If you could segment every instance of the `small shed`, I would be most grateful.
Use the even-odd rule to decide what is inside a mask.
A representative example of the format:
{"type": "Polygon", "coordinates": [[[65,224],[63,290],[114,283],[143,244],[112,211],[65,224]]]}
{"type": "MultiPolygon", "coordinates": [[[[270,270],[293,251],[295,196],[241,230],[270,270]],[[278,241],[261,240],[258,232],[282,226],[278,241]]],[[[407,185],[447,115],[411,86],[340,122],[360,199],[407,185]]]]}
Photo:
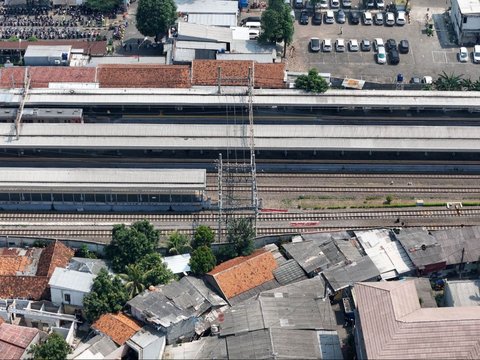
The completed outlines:
{"type": "Polygon", "coordinates": [[[29,45],[26,50],[24,57],[24,62],[25,66],[68,66],[69,64],[72,48],[73,47],[69,45],[47,46],[43,46],[29,45]]]}

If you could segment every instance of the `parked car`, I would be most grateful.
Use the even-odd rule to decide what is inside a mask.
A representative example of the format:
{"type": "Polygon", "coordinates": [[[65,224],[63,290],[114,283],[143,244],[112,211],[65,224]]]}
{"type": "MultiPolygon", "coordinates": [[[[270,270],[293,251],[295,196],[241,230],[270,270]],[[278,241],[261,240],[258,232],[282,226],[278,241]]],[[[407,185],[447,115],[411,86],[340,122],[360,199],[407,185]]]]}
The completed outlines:
{"type": "Polygon", "coordinates": [[[476,63],[480,63],[480,45],[476,45],[474,46],[473,55],[473,62],[476,63]]]}
{"type": "Polygon", "coordinates": [[[335,22],[334,13],[332,10],[327,10],[325,14],[325,18],[324,20],[325,24],[333,24],[335,22]]]}
{"type": "Polygon", "coordinates": [[[367,8],[373,8],[374,6],[374,0],[364,0],[365,6],[367,8]]]}
{"type": "Polygon", "coordinates": [[[317,10],[314,14],[312,18],[312,24],[315,25],[321,25],[322,23],[322,18],[323,16],[321,12],[317,10]]]}
{"type": "Polygon", "coordinates": [[[307,11],[303,10],[302,11],[300,15],[299,22],[302,25],[308,25],[309,21],[309,17],[307,11]]]}
{"type": "Polygon", "coordinates": [[[377,0],[375,1],[376,3],[376,7],[379,9],[384,9],[385,5],[384,0],[377,0]]]}
{"type": "Polygon", "coordinates": [[[332,43],[330,39],[324,39],[322,43],[322,51],[325,52],[331,52],[332,50],[332,43]]]}
{"type": "Polygon", "coordinates": [[[385,24],[388,26],[393,26],[395,23],[395,18],[394,13],[390,12],[387,12],[386,15],[385,20],[385,24]]]}
{"type": "Polygon", "coordinates": [[[360,45],[361,51],[370,51],[371,49],[371,44],[370,40],[366,39],[363,39],[360,45]]]}
{"type": "Polygon", "coordinates": [[[374,21],[375,25],[383,25],[384,23],[384,17],[382,12],[379,12],[375,14],[375,16],[374,21]]]}
{"type": "Polygon", "coordinates": [[[422,84],[432,84],[433,82],[433,78],[430,76],[424,76],[421,81],[422,84]]]}
{"type": "Polygon", "coordinates": [[[350,20],[350,24],[353,25],[358,25],[360,22],[360,16],[358,12],[352,11],[354,12],[350,12],[350,17],[349,15],[350,20]]]}
{"type": "Polygon", "coordinates": [[[363,14],[363,21],[364,25],[372,25],[372,23],[373,21],[371,12],[367,11],[366,10],[363,14]]]}
{"type": "Polygon", "coordinates": [[[388,56],[390,64],[392,65],[396,65],[399,63],[400,59],[399,53],[396,47],[395,48],[391,48],[388,52],[388,56]]]}
{"type": "Polygon", "coordinates": [[[304,4],[303,0],[293,0],[295,1],[295,5],[294,7],[298,9],[303,9],[304,5],[304,4]]]}
{"type": "Polygon", "coordinates": [[[346,16],[344,10],[340,9],[337,13],[337,23],[342,24],[344,24],[346,21],[346,16]]]}
{"type": "Polygon", "coordinates": [[[344,39],[337,39],[335,45],[335,50],[338,52],[344,52],[345,50],[345,43],[344,39]]]}
{"type": "Polygon", "coordinates": [[[377,51],[379,47],[384,47],[384,43],[382,38],[375,38],[373,42],[374,47],[375,51],[377,51]]]}
{"type": "Polygon", "coordinates": [[[383,46],[379,46],[377,50],[377,63],[380,64],[385,64],[386,62],[386,55],[385,48],[383,46]]]}
{"type": "Polygon", "coordinates": [[[417,76],[413,76],[410,80],[410,84],[421,84],[421,78],[417,76]]]}
{"type": "Polygon", "coordinates": [[[387,51],[389,51],[394,48],[395,48],[396,50],[397,46],[395,39],[388,39],[385,44],[385,47],[387,51]]]}
{"type": "Polygon", "coordinates": [[[331,8],[339,8],[340,6],[340,1],[338,0],[331,0],[330,4],[331,8]]]}
{"type": "Polygon", "coordinates": [[[398,47],[399,51],[401,54],[405,54],[409,53],[409,44],[408,40],[401,40],[398,47]]]}
{"type": "Polygon", "coordinates": [[[469,58],[469,56],[468,51],[466,47],[461,47],[458,54],[458,58],[460,62],[468,62],[469,58]]]}
{"type": "Polygon", "coordinates": [[[345,8],[351,8],[352,4],[351,0],[342,0],[342,6],[345,8]]]}
{"type": "Polygon", "coordinates": [[[400,26],[402,26],[406,24],[406,18],[405,11],[398,11],[397,14],[396,24],[400,26]]]}
{"type": "Polygon", "coordinates": [[[359,50],[359,45],[357,40],[355,39],[351,39],[348,44],[349,51],[352,52],[358,52],[359,50]]]}
{"type": "Polygon", "coordinates": [[[322,9],[327,9],[329,8],[329,4],[328,0],[320,0],[319,7],[322,9]]]}
{"type": "Polygon", "coordinates": [[[242,26],[246,24],[246,23],[253,22],[261,22],[261,17],[253,16],[249,16],[251,17],[247,17],[242,20],[241,23],[242,26]]]}
{"type": "Polygon", "coordinates": [[[320,39],[316,37],[312,37],[310,40],[309,47],[310,45],[310,50],[313,52],[319,52],[321,48],[320,45],[320,39]]]}

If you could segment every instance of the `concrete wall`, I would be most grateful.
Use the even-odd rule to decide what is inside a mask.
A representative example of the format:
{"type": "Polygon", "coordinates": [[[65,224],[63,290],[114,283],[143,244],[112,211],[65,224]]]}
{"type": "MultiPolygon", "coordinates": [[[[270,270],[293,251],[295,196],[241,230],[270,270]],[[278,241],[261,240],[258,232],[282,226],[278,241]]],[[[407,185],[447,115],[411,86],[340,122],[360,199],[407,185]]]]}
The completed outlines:
{"type": "Polygon", "coordinates": [[[451,0],[451,7],[450,16],[457,39],[458,45],[471,45],[479,43],[477,40],[480,36],[480,14],[476,14],[464,15],[460,11],[457,0],[451,0]]]}
{"type": "Polygon", "coordinates": [[[86,294],[87,293],[72,290],[58,289],[60,288],[50,287],[51,296],[51,300],[54,304],[58,305],[66,303],[74,306],[83,307],[83,299],[86,294]],[[65,294],[69,294],[71,302],[67,303],[65,300],[65,294]]]}
{"type": "MultiPolygon", "coordinates": [[[[48,244],[55,241],[55,239],[47,238],[33,238],[17,236],[0,236],[0,247],[23,247],[27,246],[32,247],[34,243],[40,241],[44,242],[48,244]]],[[[95,252],[99,254],[103,254],[106,244],[102,243],[97,243],[90,240],[59,240],[65,245],[71,248],[78,249],[85,245],[86,245],[89,250],[95,252]]]]}

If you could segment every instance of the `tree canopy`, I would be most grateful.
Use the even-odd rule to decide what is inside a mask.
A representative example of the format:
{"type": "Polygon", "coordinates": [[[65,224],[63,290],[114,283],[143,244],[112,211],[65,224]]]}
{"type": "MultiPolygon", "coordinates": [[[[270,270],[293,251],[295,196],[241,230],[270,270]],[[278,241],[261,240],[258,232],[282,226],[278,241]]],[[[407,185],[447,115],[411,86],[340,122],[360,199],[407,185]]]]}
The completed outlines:
{"type": "Polygon", "coordinates": [[[270,0],[268,9],[263,12],[261,19],[261,24],[262,32],[259,38],[260,42],[274,43],[284,41],[284,49],[283,54],[286,55],[285,48],[292,42],[294,31],[294,26],[293,22],[294,20],[291,15],[291,8],[281,0],[270,0]]]}
{"type": "Polygon", "coordinates": [[[136,16],[137,28],[143,36],[155,36],[167,32],[169,27],[173,25],[177,18],[177,12],[174,0],[139,0],[136,16]]]}
{"type": "Polygon", "coordinates": [[[250,219],[246,218],[239,218],[230,220],[227,227],[227,241],[233,244],[237,256],[243,256],[250,255],[254,250],[254,244],[255,232],[250,219]]]}
{"type": "Polygon", "coordinates": [[[129,300],[127,292],[121,280],[117,276],[113,277],[109,274],[107,270],[102,269],[94,280],[90,293],[85,296],[83,302],[85,315],[88,321],[92,322],[94,321],[103,314],[111,312],[117,312],[121,310],[126,302],[129,300]]]}
{"type": "Polygon", "coordinates": [[[171,255],[175,255],[189,253],[192,249],[190,245],[190,242],[188,238],[185,234],[179,233],[178,231],[174,231],[174,232],[170,234],[168,240],[167,244],[168,250],[171,255]]]}
{"type": "Polygon", "coordinates": [[[308,92],[318,93],[322,93],[327,91],[329,87],[328,83],[323,77],[319,75],[317,69],[310,69],[307,75],[299,75],[295,81],[295,88],[302,89],[308,92]]]}
{"type": "Polygon", "coordinates": [[[212,251],[209,247],[205,246],[201,246],[194,250],[191,256],[190,263],[190,267],[192,272],[197,275],[202,275],[212,270],[216,265],[216,259],[212,251]]]}
{"type": "Polygon", "coordinates": [[[193,238],[191,245],[193,249],[196,249],[202,246],[205,246],[210,247],[213,242],[214,242],[215,234],[213,230],[208,226],[204,225],[199,225],[195,230],[193,238]]]}
{"type": "Polygon", "coordinates": [[[95,11],[104,12],[102,13],[110,12],[120,7],[122,3],[122,0],[87,0],[85,4],[87,8],[88,8],[95,11]]]}
{"type": "Polygon", "coordinates": [[[156,253],[146,254],[138,263],[138,267],[145,275],[143,281],[145,288],[147,288],[152,285],[156,285],[169,283],[174,277],[174,275],[167,267],[160,254],[156,253]]]}
{"type": "Polygon", "coordinates": [[[43,343],[35,344],[28,352],[33,355],[33,360],[62,360],[66,359],[68,354],[71,353],[71,348],[62,336],[57,333],[53,332],[47,338],[43,343]]]}
{"type": "Polygon", "coordinates": [[[116,272],[124,272],[126,266],[136,262],[148,254],[155,252],[157,245],[158,245],[159,233],[147,220],[144,221],[136,222],[130,228],[122,224],[114,226],[112,232],[112,242],[106,247],[105,252],[107,259],[111,260],[112,269],[116,272]]]}

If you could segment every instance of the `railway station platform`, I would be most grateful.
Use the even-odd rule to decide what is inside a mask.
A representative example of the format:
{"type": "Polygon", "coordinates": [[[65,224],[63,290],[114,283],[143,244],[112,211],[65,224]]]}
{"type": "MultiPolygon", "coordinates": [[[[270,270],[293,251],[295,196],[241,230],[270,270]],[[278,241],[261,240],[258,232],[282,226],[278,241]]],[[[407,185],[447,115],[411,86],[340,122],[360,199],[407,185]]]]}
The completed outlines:
{"type": "Polygon", "coordinates": [[[72,168],[20,168],[11,167],[0,169],[0,210],[71,211],[188,211],[201,210],[209,205],[205,198],[206,182],[206,171],[202,169],[166,169],[72,168]]]}

